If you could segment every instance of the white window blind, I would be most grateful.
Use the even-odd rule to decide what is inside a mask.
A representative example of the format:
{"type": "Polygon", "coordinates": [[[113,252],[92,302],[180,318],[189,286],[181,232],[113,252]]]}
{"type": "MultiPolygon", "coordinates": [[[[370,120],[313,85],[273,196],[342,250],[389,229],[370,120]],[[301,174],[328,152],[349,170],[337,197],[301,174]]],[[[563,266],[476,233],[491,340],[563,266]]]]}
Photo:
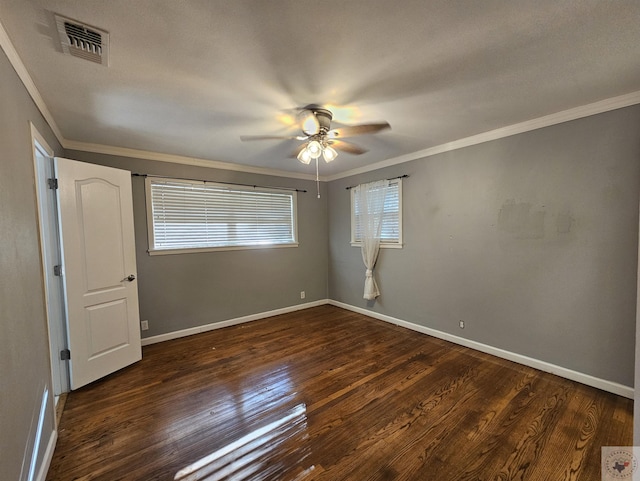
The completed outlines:
{"type": "Polygon", "coordinates": [[[204,182],[147,177],[146,182],[149,235],[149,251],[160,253],[164,251],[207,250],[297,245],[296,220],[296,192],[264,188],[240,187],[204,182]]]}
{"type": "MultiPolygon", "coordinates": [[[[390,182],[388,191],[385,200],[380,243],[381,246],[402,246],[402,185],[401,179],[395,179],[390,182]]],[[[351,189],[351,243],[355,245],[360,245],[362,238],[362,232],[360,220],[360,213],[361,207],[358,201],[358,197],[354,195],[354,189],[351,189]]]]}

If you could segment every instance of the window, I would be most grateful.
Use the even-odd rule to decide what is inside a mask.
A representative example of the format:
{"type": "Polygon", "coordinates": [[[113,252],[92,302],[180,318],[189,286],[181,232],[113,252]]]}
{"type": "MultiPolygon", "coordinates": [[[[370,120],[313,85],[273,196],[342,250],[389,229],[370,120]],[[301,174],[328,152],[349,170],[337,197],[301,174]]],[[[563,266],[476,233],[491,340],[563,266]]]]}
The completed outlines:
{"type": "Polygon", "coordinates": [[[149,249],[149,254],[159,254],[268,247],[297,247],[296,206],[296,191],[291,191],[245,186],[239,187],[206,182],[146,177],[146,184],[149,249]]]}
{"type": "MultiPolygon", "coordinates": [[[[389,185],[389,190],[385,199],[383,219],[381,235],[380,247],[388,247],[402,248],[402,179],[393,179],[389,185]]],[[[351,189],[351,245],[356,246],[361,246],[361,230],[359,221],[360,217],[360,207],[358,204],[354,189],[351,189]]]]}

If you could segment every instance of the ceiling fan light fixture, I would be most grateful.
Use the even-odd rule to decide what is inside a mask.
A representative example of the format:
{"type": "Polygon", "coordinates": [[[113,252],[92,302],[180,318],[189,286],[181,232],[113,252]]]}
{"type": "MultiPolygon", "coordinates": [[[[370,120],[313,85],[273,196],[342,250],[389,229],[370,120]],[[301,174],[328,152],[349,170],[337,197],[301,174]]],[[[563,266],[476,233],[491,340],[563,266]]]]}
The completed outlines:
{"type": "Polygon", "coordinates": [[[324,160],[328,163],[332,161],[336,158],[338,154],[336,150],[330,146],[328,145],[324,148],[323,152],[323,156],[324,160]]]}
{"type": "Polygon", "coordinates": [[[320,156],[322,152],[322,148],[321,144],[317,141],[313,140],[308,143],[306,149],[311,157],[311,158],[316,159],[320,156]]]}
{"type": "Polygon", "coordinates": [[[312,159],[312,158],[306,146],[298,153],[297,158],[301,163],[309,165],[312,159]]]}

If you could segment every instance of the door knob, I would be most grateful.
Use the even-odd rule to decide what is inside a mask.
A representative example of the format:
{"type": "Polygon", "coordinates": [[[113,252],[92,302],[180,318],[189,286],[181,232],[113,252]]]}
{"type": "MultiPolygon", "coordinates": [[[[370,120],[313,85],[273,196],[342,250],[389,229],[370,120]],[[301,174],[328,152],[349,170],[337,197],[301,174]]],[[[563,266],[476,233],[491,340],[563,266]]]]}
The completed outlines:
{"type": "Polygon", "coordinates": [[[123,281],[125,280],[131,282],[135,280],[136,278],[134,274],[130,274],[130,275],[126,277],[127,278],[123,279],[123,281]]]}

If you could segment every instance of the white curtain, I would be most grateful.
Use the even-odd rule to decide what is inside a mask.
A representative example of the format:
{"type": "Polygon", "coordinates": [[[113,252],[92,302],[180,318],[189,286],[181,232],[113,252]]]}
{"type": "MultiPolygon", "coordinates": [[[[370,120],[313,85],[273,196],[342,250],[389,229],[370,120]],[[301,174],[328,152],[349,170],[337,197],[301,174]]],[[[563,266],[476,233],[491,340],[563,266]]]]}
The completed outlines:
{"type": "Polygon", "coordinates": [[[362,256],[366,269],[366,273],[363,299],[372,300],[380,295],[373,273],[379,251],[381,231],[383,219],[385,199],[388,191],[389,183],[388,179],[361,185],[355,187],[356,202],[359,207],[359,215],[362,243],[362,256]]]}

